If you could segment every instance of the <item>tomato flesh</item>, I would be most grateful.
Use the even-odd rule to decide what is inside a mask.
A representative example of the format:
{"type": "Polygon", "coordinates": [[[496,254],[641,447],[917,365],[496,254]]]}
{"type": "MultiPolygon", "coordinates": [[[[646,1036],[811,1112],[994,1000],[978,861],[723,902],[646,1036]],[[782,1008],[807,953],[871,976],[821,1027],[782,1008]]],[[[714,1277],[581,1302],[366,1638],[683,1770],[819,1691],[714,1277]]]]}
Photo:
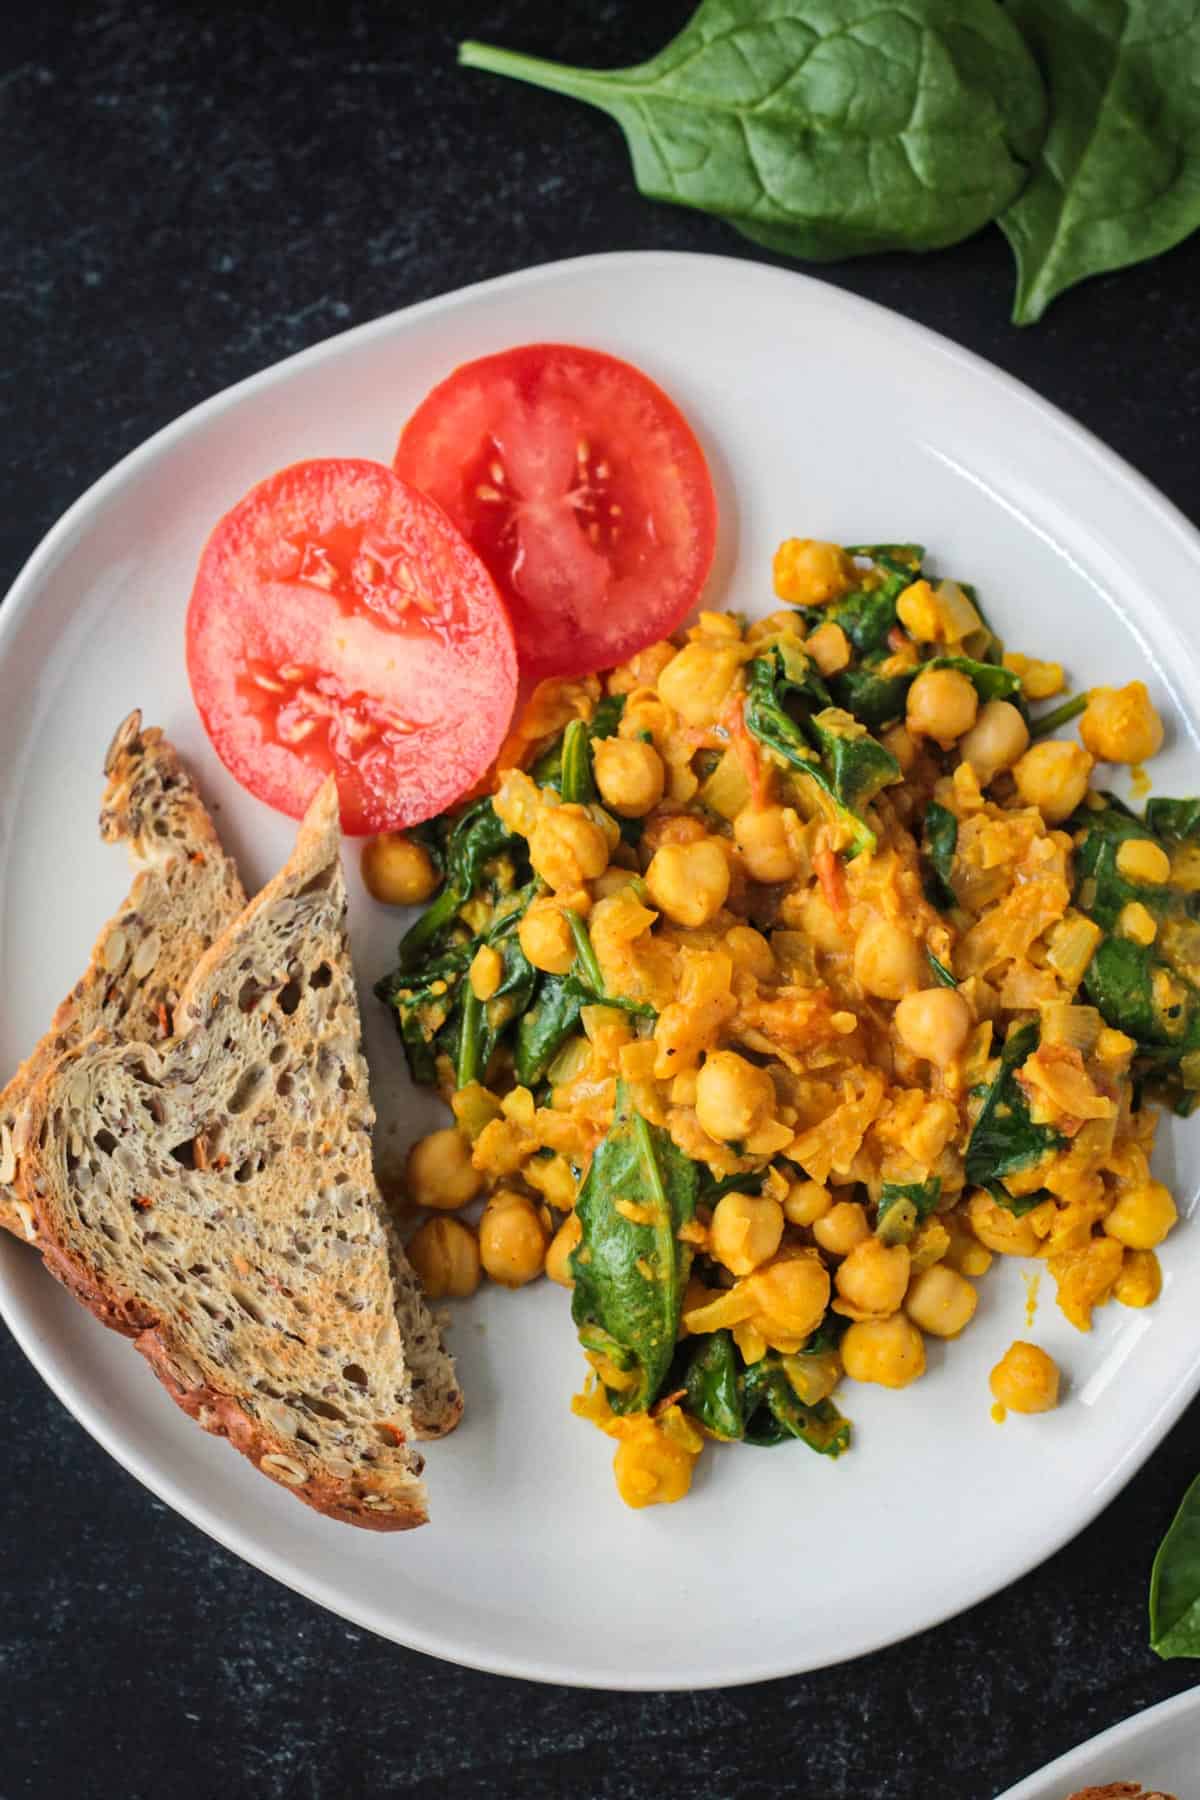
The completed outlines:
{"type": "Polygon", "coordinates": [[[696,602],[710,568],[715,547],[716,503],[703,452],[682,413],[661,389],[633,366],[601,352],[571,346],[538,343],[464,364],[430,393],[403,429],[393,466],[442,505],[487,565],[505,598],[514,624],[522,672],[533,677],[584,674],[612,665],[673,630],[696,602]]]}
{"type": "Polygon", "coordinates": [[[219,522],[203,553],[187,614],[188,674],[203,723],[222,761],[247,789],[276,809],[298,818],[330,770],[337,775],[343,827],[351,835],[399,828],[432,816],[457,799],[487,768],[504,737],[517,691],[513,634],[500,596],[482,563],[437,505],[383,465],[349,458],[294,464],[259,484],[219,522]]]}

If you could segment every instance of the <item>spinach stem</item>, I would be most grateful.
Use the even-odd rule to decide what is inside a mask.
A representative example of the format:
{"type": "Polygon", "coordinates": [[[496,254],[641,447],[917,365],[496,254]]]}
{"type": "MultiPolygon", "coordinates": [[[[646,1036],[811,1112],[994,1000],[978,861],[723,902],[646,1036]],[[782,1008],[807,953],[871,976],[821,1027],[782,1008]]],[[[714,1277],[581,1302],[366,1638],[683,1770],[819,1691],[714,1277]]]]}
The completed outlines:
{"type": "Polygon", "coordinates": [[[459,1090],[478,1079],[483,1017],[483,1004],[474,993],[468,974],[465,978],[465,991],[456,1075],[456,1084],[459,1090]]]}
{"type": "Polygon", "coordinates": [[[1083,713],[1088,703],[1089,696],[1086,691],[1070,698],[1052,711],[1032,723],[1030,727],[1031,740],[1036,741],[1068,723],[1083,713]]]}
{"type": "Polygon", "coordinates": [[[604,981],[586,924],[575,912],[566,909],[566,916],[576,947],[577,963],[585,981],[599,1002],[607,998],[604,981]]]}

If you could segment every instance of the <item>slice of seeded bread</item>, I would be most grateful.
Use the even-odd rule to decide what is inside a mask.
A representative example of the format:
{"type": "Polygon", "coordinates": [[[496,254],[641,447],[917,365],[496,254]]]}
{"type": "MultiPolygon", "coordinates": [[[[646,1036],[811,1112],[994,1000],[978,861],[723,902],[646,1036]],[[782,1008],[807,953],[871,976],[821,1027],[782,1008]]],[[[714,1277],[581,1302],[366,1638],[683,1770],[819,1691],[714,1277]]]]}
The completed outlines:
{"type": "Polygon", "coordinates": [[[169,1036],[174,1005],[201,955],[242,910],[246,900],[234,865],[221,846],[208,813],[175,750],[159,729],[144,729],[135,710],[118,729],[105,760],[106,788],[101,805],[101,834],[109,842],[125,841],[136,874],[128,896],[99,934],[88,969],[54,1014],[49,1030],[0,1094],[0,1225],[29,1240],[36,1236],[32,1212],[19,1198],[16,1175],[23,1141],[23,1117],[32,1089],[59,1057],[101,1026],[116,1039],[153,1043],[169,1036]]]}
{"type": "MultiPolygon", "coordinates": [[[[91,1040],[68,1053],[40,1082],[32,1098],[20,1179],[47,1266],[106,1323],[132,1337],[179,1404],[209,1430],[227,1437],[265,1473],[329,1516],[376,1529],[405,1529],[426,1519],[421,1457],[413,1447],[412,1390],[401,1331],[433,1330],[393,1287],[394,1237],[371,1167],[371,1102],[347,938],[335,786],[330,781],[313,801],[288,864],[201,959],[179,1000],[176,1036],[157,1046],[91,1040]]],[[[453,1411],[458,1393],[449,1361],[438,1347],[441,1411],[453,1411]]]]}

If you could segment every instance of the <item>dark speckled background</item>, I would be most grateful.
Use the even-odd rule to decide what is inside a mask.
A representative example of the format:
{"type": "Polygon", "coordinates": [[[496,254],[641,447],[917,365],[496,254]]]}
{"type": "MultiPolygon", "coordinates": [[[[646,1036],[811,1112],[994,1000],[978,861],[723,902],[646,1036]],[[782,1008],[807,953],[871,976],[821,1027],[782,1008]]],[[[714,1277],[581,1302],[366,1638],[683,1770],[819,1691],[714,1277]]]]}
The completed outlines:
{"type": "MultiPolygon", "coordinates": [[[[106,6],[34,0],[3,7],[0,90],[1,575],[5,584],[63,508],[120,456],[191,403],[347,325],[488,275],[591,250],[662,246],[742,253],[739,239],[713,221],[640,201],[615,127],[571,103],[454,69],[454,41],[470,34],[565,60],[617,64],[643,56],[684,19],[687,4],[491,3],[221,6],[175,0],[106,6]]],[[[715,1695],[623,1697],[528,1686],[443,1666],[353,1631],[239,1563],[153,1501],[90,1443],[1,1333],[5,1447],[0,1502],[0,1800],[26,1796],[253,1796],[258,1800],[510,1795],[619,1800],[678,1791],[695,1799],[982,1800],[1089,1734],[1191,1683],[1196,1667],[1159,1664],[1145,1646],[1144,1603],[1151,1552],[1200,1460],[1200,1411],[1192,1411],[1103,1518],[1041,1571],[964,1617],[896,1649],[828,1673],[715,1695]]],[[[1024,379],[1091,427],[1195,516],[1200,516],[1200,238],[1154,264],[1077,289],[1032,331],[1010,327],[1008,249],[994,232],[933,259],[875,259],[820,273],[945,332],[1024,379]]]]}

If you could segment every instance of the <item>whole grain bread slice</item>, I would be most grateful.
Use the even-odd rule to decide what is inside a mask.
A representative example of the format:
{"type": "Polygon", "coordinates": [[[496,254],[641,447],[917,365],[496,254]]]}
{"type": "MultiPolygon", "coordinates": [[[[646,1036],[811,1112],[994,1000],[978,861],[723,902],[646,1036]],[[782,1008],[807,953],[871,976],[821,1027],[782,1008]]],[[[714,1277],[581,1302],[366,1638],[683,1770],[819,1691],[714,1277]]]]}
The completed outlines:
{"type": "Polygon", "coordinates": [[[202,954],[238,915],[247,902],[235,866],[221,846],[207,810],[172,744],[155,728],[144,729],[137,710],[121,724],[106,754],[99,829],[107,842],[125,841],[136,876],[124,902],[99,933],[87,970],[55,1011],[50,1028],[0,1094],[0,1225],[29,1241],[37,1237],[32,1213],[17,1191],[28,1097],[56,1060],[100,1027],[119,1040],[157,1042],[171,1035],[173,1007],[202,954]]]}
{"type": "MultiPolygon", "coordinates": [[[[408,1317],[392,1271],[406,1268],[374,1177],[370,1150],[373,1119],[346,929],[335,789],[329,781],[310,807],[288,864],[201,959],[179,1000],[175,1036],[157,1047],[92,1040],[68,1052],[40,1081],[32,1097],[20,1179],[47,1265],[105,1323],[133,1338],[178,1403],[210,1431],[226,1436],[266,1474],[327,1515],[377,1529],[405,1529],[426,1519],[421,1457],[413,1447],[412,1388],[401,1331],[426,1329],[423,1305],[408,1317]]],[[[439,1345],[442,1412],[454,1410],[458,1388],[439,1345]]]]}

